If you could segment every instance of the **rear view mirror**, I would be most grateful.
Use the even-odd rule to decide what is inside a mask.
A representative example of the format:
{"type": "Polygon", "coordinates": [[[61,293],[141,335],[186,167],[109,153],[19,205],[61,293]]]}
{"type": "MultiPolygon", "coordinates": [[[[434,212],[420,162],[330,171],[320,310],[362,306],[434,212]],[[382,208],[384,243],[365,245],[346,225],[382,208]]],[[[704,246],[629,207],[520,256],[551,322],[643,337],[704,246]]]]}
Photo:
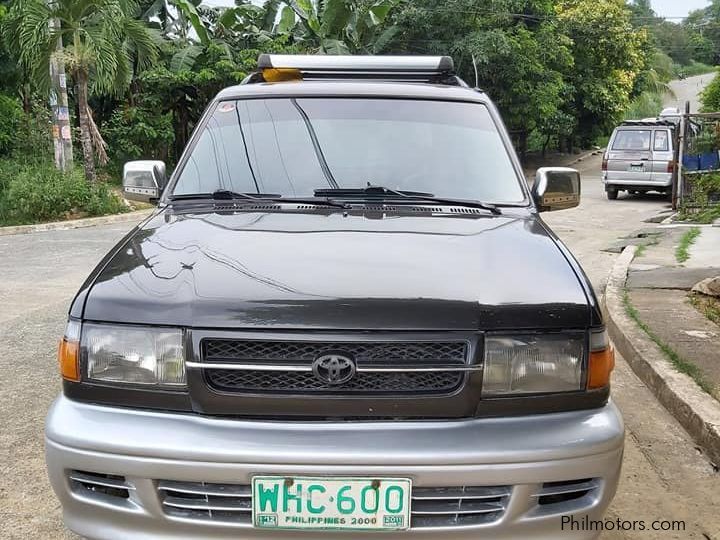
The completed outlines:
{"type": "Polygon", "coordinates": [[[140,160],[127,162],[124,166],[123,173],[123,194],[126,199],[143,202],[149,202],[153,199],[157,199],[165,185],[166,181],[165,163],[157,160],[140,160]]]}
{"type": "Polygon", "coordinates": [[[577,207],[580,202],[581,186],[580,175],[578,171],[570,168],[556,167],[538,169],[532,191],[533,198],[539,212],[562,210],[577,207]]]}

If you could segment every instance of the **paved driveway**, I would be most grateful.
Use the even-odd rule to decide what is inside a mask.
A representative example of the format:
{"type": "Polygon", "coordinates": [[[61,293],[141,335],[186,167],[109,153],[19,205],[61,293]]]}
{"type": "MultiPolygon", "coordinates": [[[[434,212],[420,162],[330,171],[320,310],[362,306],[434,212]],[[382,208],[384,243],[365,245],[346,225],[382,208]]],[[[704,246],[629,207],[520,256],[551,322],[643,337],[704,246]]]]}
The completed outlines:
{"type": "Polygon", "coordinates": [[[44,468],[42,431],[45,413],[60,388],[55,356],[58,339],[62,334],[70,300],[91,269],[102,257],[133,225],[125,223],[119,225],[12,236],[0,236],[0,341],[3,349],[0,359],[0,526],[0,538],[37,539],[71,538],[61,525],[59,505],[50,491],[44,468]]]}
{"type": "MultiPolygon", "coordinates": [[[[0,539],[72,538],[62,527],[59,506],[52,494],[44,472],[42,426],[46,410],[60,387],[55,358],[56,343],[62,332],[69,302],[89,271],[112,246],[131,228],[130,223],[82,229],[0,237],[0,343],[5,347],[0,359],[0,419],[0,539]]],[[[626,456],[620,490],[608,517],[629,520],[686,520],[686,532],[623,531],[606,533],[604,539],[720,539],[720,476],[696,449],[685,433],[620,359],[614,378],[614,399],[622,409],[628,428],[626,456]]],[[[600,292],[615,255],[601,251],[618,237],[647,225],[642,221],[667,205],[663,198],[623,196],[612,202],[605,199],[599,178],[600,160],[596,157],[580,164],[583,175],[583,203],[579,209],[547,215],[547,221],[575,253],[600,292]]]]}

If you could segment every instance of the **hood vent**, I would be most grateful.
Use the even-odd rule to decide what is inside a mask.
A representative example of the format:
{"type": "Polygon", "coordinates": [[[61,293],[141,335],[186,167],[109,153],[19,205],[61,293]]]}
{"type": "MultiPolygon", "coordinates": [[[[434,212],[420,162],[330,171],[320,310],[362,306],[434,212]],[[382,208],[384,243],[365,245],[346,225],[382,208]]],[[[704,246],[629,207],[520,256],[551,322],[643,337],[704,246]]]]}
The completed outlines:
{"type": "MultiPolygon", "coordinates": [[[[484,215],[488,212],[481,209],[462,207],[418,206],[395,205],[371,203],[362,204],[358,201],[345,211],[361,213],[368,212],[386,213],[390,212],[407,213],[415,213],[427,215],[445,213],[465,215],[484,215]]],[[[292,202],[281,203],[250,204],[230,202],[226,203],[214,203],[213,210],[220,212],[251,212],[255,211],[270,212],[284,210],[292,210],[304,212],[311,211],[344,211],[340,209],[322,205],[304,204],[298,204],[292,207],[292,202]]]]}
{"type": "Polygon", "coordinates": [[[448,209],[451,213],[466,214],[486,214],[487,211],[475,208],[465,207],[452,207],[448,209]]]}

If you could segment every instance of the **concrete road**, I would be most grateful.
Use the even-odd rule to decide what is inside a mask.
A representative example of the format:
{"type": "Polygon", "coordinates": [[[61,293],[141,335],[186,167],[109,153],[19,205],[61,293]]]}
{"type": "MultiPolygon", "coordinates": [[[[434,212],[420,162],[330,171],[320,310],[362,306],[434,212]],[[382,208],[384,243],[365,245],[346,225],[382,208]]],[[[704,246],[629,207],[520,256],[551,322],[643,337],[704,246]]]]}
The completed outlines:
{"type": "MultiPolygon", "coordinates": [[[[3,423],[0,432],[0,538],[73,538],[62,527],[59,507],[50,490],[44,471],[42,426],[45,412],[60,387],[55,362],[56,341],[62,332],[68,303],[90,269],[129,228],[128,224],[93,228],[0,237],[0,301],[4,308],[0,313],[0,341],[4,346],[4,354],[0,355],[0,417],[3,423]]],[[[620,359],[614,378],[614,399],[623,411],[628,429],[626,454],[622,484],[608,517],[632,521],[644,520],[648,529],[654,520],[685,520],[687,530],[679,532],[629,531],[604,533],[604,539],[720,539],[720,477],[679,426],[620,359]]],[[[619,237],[645,225],[641,222],[667,205],[660,197],[621,197],[616,201],[606,201],[599,178],[600,161],[597,157],[582,163],[584,200],[580,208],[548,215],[546,219],[578,257],[599,292],[615,256],[600,250],[619,237]]]]}
{"type": "Polygon", "coordinates": [[[699,100],[699,94],[708,83],[715,77],[716,73],[711,73],[703,75],[691,77],[683,80],[678,80],[670,82],[670,87],[675,95],[666,97],[665,102],[665,106],[670,107],[678,107],[683,113],[685,110],[685,103],[690,100],[691,106],[691,112],[699,112],[700,107],[699,100]]]}
{"type": "MultiPolygon", "coordinates": [[[[720,508],[720,473],[702,454],[676,421],[658,402],[622,359],[619,357],[613,379],[613,398],[622,411],[627,427],[626,450],[621,486],[607,517],[631,521],[644,520],[649,529],[653,520],[678,520],[686,522],[686,530],[678,532],[638,531],[615,531],[604,533],[603,540],[632,539],[705,539],[720,540],[720,517],[715,509],[720,508]]],[[[616,239],[653,225],[643,221],[670,206],[662,196],[631,196],[623,192],[615,202],[606,199],[600,178],[601,156],[596,156],[576,166],[583,176],[583,198],[580,207],[568,211],[546,214],[544,219],[575,254],[593,283],[598,294],[602,293],[607,275],[617,255],[601,250],[614,243],[616,239]]]]}

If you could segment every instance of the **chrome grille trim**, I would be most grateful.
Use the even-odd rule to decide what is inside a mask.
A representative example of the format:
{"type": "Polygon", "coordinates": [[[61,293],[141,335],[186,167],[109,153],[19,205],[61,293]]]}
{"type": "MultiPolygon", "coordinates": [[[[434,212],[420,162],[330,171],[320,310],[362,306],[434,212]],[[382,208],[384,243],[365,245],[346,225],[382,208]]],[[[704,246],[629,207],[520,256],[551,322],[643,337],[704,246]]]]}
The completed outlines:
{"type": "Polygon", "coordinates": [[[533,494],[533,497],[543,497],[548,496],[563,495],[586,492],[594,490],[600,487],[600,483],[598,479],[588,479],[590,480],[546,483],[541,488],[537,493],[533,494]]]}
{"type": "MultiPolygon", "coordinates": [[[[217,369],[241,371],[253,370],[273,372],[274,371],[281,372],[285,371],[298,372],[312,372],[312,366],[286,364],[280,365],[261,364],[213,363],[201,363],[188,361],[185,366],[200,369],[217,369]]],[[[396,373],[419,372],[478,372],[482,371],[482,366],[478,365],[468,365],[464,366],[452,365],[433,365],[432,367],[416,366],[392,367],[376,367],[358,366],[356,372],[361,373],[396,373]]]]}
{"type": "Polygon", "coordinates": [[[193,483],[188,482],[162,481],[158,485],[158,490],[165,492],[171,491],[174,492],[195,495],[208,495],[226,497],[251,497],[251,487],[247,485],[221,484],[193,483]]]}
{"type": "Polygon", "coordinates": [[[509,496],[512,488],[505,486],[499,487],[469,487],[447,488],[413,488],[412,500],[449,500],[461,498],[466,500],[489,499],[509,496]]]}
{"type": "Polygon", "coordinates": [[[123,480],[118,479],[108,476],[110,475],[92,474],[84,473],[80,471],[71,471],[69,475],[70,480],[80,483],[85,484],[123,490],[135,490],[134,486],[130,485],[123,480]]]}
{"type": "Polygon", "coordinates": [[[165,497],[163,501],[163,505],[178,508],[193,510],[220,511],[252,512],[251,504],[251,500],[229,499],[225,501],[211,502],[205,500],[189,501],[185,498],[171,497],[165,497]]]}

